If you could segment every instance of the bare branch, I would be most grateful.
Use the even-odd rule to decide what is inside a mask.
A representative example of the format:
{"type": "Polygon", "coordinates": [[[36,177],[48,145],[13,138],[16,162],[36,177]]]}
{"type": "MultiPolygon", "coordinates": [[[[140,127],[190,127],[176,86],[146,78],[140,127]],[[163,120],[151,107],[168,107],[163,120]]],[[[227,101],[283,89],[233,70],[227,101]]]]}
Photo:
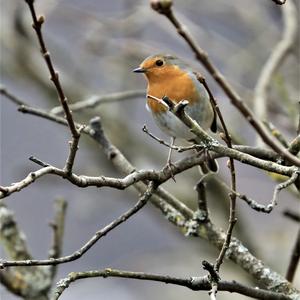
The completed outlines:
{"type": "MultiPolygon", "coordinates": [[[[114,102],[127,100],[134,99],[140,97],[145,97],[145,91],[143,90],[128,90],[128,91],[112,93],[110,94],[100,95],[96,95],[92,96],[85,100],[79,101],[73,104],[70,104],[69,107],[72,111],[73,112],[78,112],[85,109],[89,109],[94,108],[105,103],[109,103],[114,102]]],[[[50,113],[55,114],[59,114],[63,113],[63,110],[61,106],[59,106],[51,109],[50,113]]]]}
{"type": "MultiPolygon", "coordinates": [[[[102,187],[107,186],[119,189],[124,189],[140,181],[151,180],[157,181],[160,184],[169,180],[172,176],[171,171],[167,169],[163,169],[158,171],[152,170],[143,170],[135,171],[131,170],[128,175],[123,178],[116,178],[101,176],[96,177],[83,175],[76,175],[75,173],[67,174],[65,170],[50,165],[31,173],[26,177],[24,179],[9,186],[3,187],[2,185],[0,192],[0,199],[8,196],[13,193],[18,192],[31,184],[41,177],[48,174],[53,174],[65,178],[76,186],[84,188],[90,186],[102,187]]],[[[293,166],[282,166],[276,163],[256,158],[248,154],[229,148],[223,146],[219,144],[210,144],[211,150],[218,152],[218,154],[211,154],[212,158],[228,156],[247,164],[269,171],[288,176],[291,176],[299,170],[293,166]]],[[[189,157],[184,158],[174,163],[174,167],[172,171],[173,175],[180,173],[197,165],[204,160],[196,154],[189,157]]],[[[109,150],[109,155],[115,156],[115,148],[109,150]]],[[[127,163],[122,160],[122,164],[127,163]]]]}
{"type": "MultiPolygon", "coordinates": [[[[216,272],[219,272],[220,267],[223,262],[226,252],[229,248],[232,234],[234,226],[237,221],[236,216],[236,195],[233,193],[229,195],[230,197],[230,206],[229,223],[225,240],[214,267],[215,267],[216,272]]],[[[233,149],[232,144],[231,137],[227,128],[225,121],[217,103],[211,91],[206,82],[205,78],[199,74],[197,74],[197,78],[203,85],[208,93],[210,100],[214,110],[217,114],[222,126],[224,133],[224,140],[229,148],[233,149]]],[[[230,157],[229,160],[229,165],[231,181],[231,190],[235,192],[236,190],[236,174],[235,170],[234,159],[230,157]]],[[[216,291],[212,285],[212,290],[211,295],[215,295],[216,291]]]]}
{"type": "Polygon", "coordinates": [[[41,16],[37,17],[35,9],[33,0],[25,0],[30,10],[33,22],[33,27],[36,33],[39,43],[41,50],[42,55],[44,58],[50,74],[50,79],[53,83],[55,87],[61,104],[65,113],[67,122],[73,137],[76,138],[78,137],[79,133],[76,128],[72,115],[68,105],[68,101],[66,97],[60,82],[59,78],[59,74],[54,68],[50,54],[47,49],[43,36],[41,28],[43,23],[45,22],[45,17],[41,15],[41,16]]]}
{"type": "Polygon", "coordinates": [[[286,188],[294,183],[295,183],[299,176],[299,172],[295,172],[288,180],[277,185],[276,186],[274,190],[273,196],[270,204],[266,205],[263,205],[258,203],[254,200],[246,196],[236,192],[237,191],[232,191],[232,193],[235,193],[237,197],[243,200],[253,209],[259,212],[268,213],[270,213],[274,208],[277,204],[277,199],[278,195],[281,190],[286,188]]]}
{"type": "Polygon", "coordinates": [[[203,178],[205,175],[196,183],[195,189],[197,192],[198,208],[196,212],[195,213],[196,220],[201,223],[209,221],[209,214],[207,204],[206,195],[205,184],[203,178]]]}
{"type": "Polygon", "coordinates": [[[300,258],[300,230],[299,228],[297,235],[294,247],[292,251],[292,253],[288,267],[286,278],[288,281],[293,282],[293,281],[297,268],[300,258]]]}
{"type": "Polygon", "coordinates": [[[295,211],[290,210],[286,209],[283,213],[283,215],[292,220],[296,222],[300,223],[300,214],[295,212],[295,211]]]}
{"type": "MultiPolygon", "coordinates": [[[[77,131],[78,134],[75,136],[74,134],[72,137],[72,141],[69,142],[70,147],[69,154],[66,161],[64,169],[66,176],[69,176],[72,172],[74,162],[77,151],[79,148],[78,146],[81,133],[84,128],[84,126],[81,126],[77,131]]],[[[75,124],[74,125],[75,127],[75,124]]]]}
{"type": "MultiPolygon", "coordinates": [[[[53,230],[53,239],[51,248],[49,252],[49,258],[58,258],[62,255],[63,241],[64,236],[65,216],[67,207],[67,203],[63,198],[59,198],[55,200],[55,213],[54,220],[50,224],[53,230]]],[[[52,280],[55,277],[56,273],[56,267],[57,266],[53,265],[51,271],[52,280]]]]}
{"type": "Polygon", "coordinates": [[[19,106],[25,105],[24,104],[24,102],[16,96],[8,91],[7,90],[5,87],[1,86],[0,87],[0,94],[4,96],[14,103],[15,104],[19,106]]]}
{"type": "MultiPolygon", "coordinates": [[[[153,281],[182,286],[186,287],[194,291],[206,290],[210,290],[210,284],[207,276],[201,277],[190,277],[182,278],[165,275],[150,274],[139,272],[134,272],[112,269],[108,268],[103,270],[98,270],[83,272],[72,272],[65,278],[59,281],[53,295],[52,300],[57,300],[66,289],[74,282],[81,279],[99,277],[106,278],[110,277],[127,278],[142,280],[153,281]]],[[[258,299],[269,300],[290,300],[290,297],[283,294],[276,293],[257,288],[248,287],[235,281],[230,282],[226,281],[219,281],[219,291],[224,291],[233,292],[258,299]]]]}
{"type": "Polygon", "coordinates": [[[194,145],[184,147],[173,145],[159,138],[149,131],[146,125],[144,125],[142,129],[143,132],[156,141],[160,144],[161,144],[167,147],[167,148],[175,150],[179,152],[183,152],[193,150],[202,150],[200,149],[204,148],[197,144],[192,144],[194,145]]]}
{"type": "Polygon", "coordinates": [[[56,265],[76,260],[80,258],[83,255],[100,239],[112,230],[124,222],[146,205],[146,204],[152,195],[153,191],[156,189],[156,185],[154,182],[150,182],[147,190],[135,205],[135,206],[130,209],[117,218],[109,224],[100,230],[96,232],[94,236],[84,245],[79,249],[73,253],[73,254],[57,258],[53,258],[42,260],[35,260],[31,259],[10,261],[8,260],[1,260],[0,263],[1,268],[13,266],[35,266],[56,265]]]}
{"type": "MultiPolygon", "coordinates": [[[[228,257],[237,263],[250,274],[261,282],[265,287],[272,287],[277,286],[276,291],[280,291],[287,290],[291,293],[298,293],[295,289],[291,288],[285,280],[275,272],[266,267],[245,248],[237,239],[233,239],[228,252],[228,257]],[[249,268],[249,261],[252,266],[257,266],[257,268],[249,268]],[[262,277],[262,270],[264,270],[262,277]]],[[[169,194],[159,193],[164,190],[159,188],[157,194],[152,196],[151,201],[166,217],[168,221],[185,230],[186,220],[184,216],[193,219],[193,212],[173,196],[171,198],[169,194]],[[168,202],[176,204],[178,211],[168,202]],[[163,196],[162,200],[159,196],[163,196]]],[[[98,118],[93,124],[98,125],[91,128],[87,127],[82,131],[88,134],[96,140],[100,144],[108,158],[118,171],[126,175],[135,171],[135,169],[118,149],[110,143],[104,135],[103,130],[97,126],[101,125],[98,118]]],[[[287,172],[290,177],[298,168],[292,167],[280,166],[264,159],[275,161],[279,157],[276,153],[269,150],[244,146],[233,146],[238,150],[234,155],[238,156],[241,151],[252,154],[244,157],[240,157],[241,161],[245,162],[245,160],[254,165],[259,161],[265,168],[278,166],[278,171],[287,172]],[[263,159],[258,160],[253,155],[263,159]]],[[[211,223],[206,224],[201,224],[198,229],[196,235],[202,238],[208,239],[216,247],[221,248],[225,238],[225,234],[211,223]]],[[[133,184],[141,193],[145,192],[145,184],[141,182],[133,184]]],[[[197,157],[191,156],[190,158],[186,158],[186,162],[190,164],[191,160],[197,164],[202,161],[197,157]]],[[[61,124],[66,125],[64,120],[56,116],[57,121],[52,114],[50,119],[61,124]]],[[[223,155],[218,154],[214,154],[215,159],[223,155]]],[[[47,113],[43,111],[43,117],[48,117],[47,113]]],[[[40,112],[34,112],[39,116],[41,116],[40,112]]],[[[232,149],[225,148],[228,150],[232,151],[232,149]]]]}
{"type": "Polygon", "coordinates": [[[266,121],[263,121],[264,124],[273,136],[286,148],[288,148],[288,143],[285,138],[283,134],[270,122],[266,121]]]}

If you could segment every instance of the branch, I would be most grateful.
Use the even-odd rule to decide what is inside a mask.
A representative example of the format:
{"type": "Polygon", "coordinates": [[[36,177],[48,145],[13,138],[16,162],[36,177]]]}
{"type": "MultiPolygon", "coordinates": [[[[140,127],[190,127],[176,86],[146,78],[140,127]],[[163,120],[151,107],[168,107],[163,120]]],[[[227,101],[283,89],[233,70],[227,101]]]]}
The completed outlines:
{"type": "Polygon", "coordinates": [[[96,232],[94,236],[83,246],[72,254],[70,255],[57,258],[53,258],[42,260],[35,260],[31,259],[10,261],[8,260],[1,260],[0,264],[1,268],[13,266],[31,266],[52,265],[56,265],[76,260],[80,258],[84,254],[100,239],[107,234],[112,230],[118,226],[123,223],[142,208],[144,207],[152,195],[153,191],[156,189],[156,185],[154,182],[150,182],[147,190],[135,205],[135,206],[130,209],[124,213],[102,229],[96,232]]]}
{"type": "Polygon", "coordinates": [[[272,52],[267,61],[263,67],[258,79],[256,85],[254,89],[254,113],[258,120],[267,120],[267,96],[271,81],[273,75],[283,63],[285,59],[291,50],[294,44],[297,37],[298,24],[296,8],[292,0],[287,2],[287,4],[282,7],[282,11],[284,24],[284,28],[282,38],[276,46],[272,50],[272,52]]]}
{"type": "MultiPolygon", "coordinates": [[[[232,234],[234,226],[237,221],[236,216],[236,197],[235,193],[236,189],[236,175],[234,161],[230,156],[229,161],[229,165],[231,181],[231,189],[233,192],[229,195],[230,199],[230,204],[229,225],[227,231],[226,238],[223,245],[221,250],[217,259],[214,267],[216,272],[219,272],[220,267],[223,262],[226,252],[229,248],[232,234]]],[[[224,140],[228,147],[232,149],[232,142],[231,137],[228,130],[222,114],[216,101],[211,91],[206,82],[205,78],[199,74],[197,74],[197,78],[199,82],[203,84],[209,96],[210,101],[214,110],[217,114],[221,123],[222,127],[224,131],[224,140]]],[[[214,292],[211,293],[214,294],[214,292]]]]}
{"type": "Polygon", "coordinates": [[[293,282],[293,281],[297,268],[300,258],[300,230],[299,228],[297,235],[294,247],[292,251],[292,253],[288,267],[286,275],[286,279],[291,282],[293,282]]]}
{"type": "Polygon", "coordinates": [[[300,214],[295,212],[295,211],[290,210],[286,209],[283,213],[284,216],[296,222],[300,223],[300,214]]]}
{"type": "Polygon", "coordinates": [[[77,138],[79,136],[79,132],[77,130],[70,110],[68,105],[68,101],[65,95],[59,79],[59,74],[54,68],[50,54],[47,49],[46,46],[41,29],[42,25],[45,21],[45,17],[41,16],[37,17],[34,5],[34,0],[25,0],[30,10],[33,22],[33,28],[35,31],[39,42],[41,53],[44,58],[50,74],[50,79],[53,83],[56,89],[60,102],[65,114],[68,125],[72,134],[73,138],[77,138]]]}
{"type": "MultiPolygon", "coordinates": [[[[32,268],[15,268],[8,271],[0,270],[0,280],[11,293],[27,298],[29,294],[33,297],[39,296],[49,290],[51,286],[50,273],[48,268],[30,267],[32,268]]],[[[14,215],[2,202],[0,205],[0,241],[2,246],[10,259],[17,260],[30,260],[31,256],[27,247],[24,233],[20,229],[15,220],[14,215]]]]}
{"type": "Polygon", "coordinates": [[[232,104],[242,113],[245,118],[262,138],[266,144],[270,146],[272,149],[285,158],[290,162],[299,167],[300,167],[300,160],[285,149],[277,140],[273,138],[262,123],[256,118],[252,112],[233,88],[216,67],[212,63],[209,59],[207,54],[198,46],[191,36],[175,16],[172,9],[172,1],[161,1],[157,0],[151,2],[152,8],[159,13],[167,17],[177,30],[178,34],[182,36],[187,43],[195,54],[198,61],[202,63],[203,65],[221,87],[231,101],[232,104]]]}
{"type": "MultiPolygon", "coordinates": [[[[172,195],[165,190],[159,187],[156,192],[159,197],[155,195],[151,198],[151,202],[162,211],[169,221],[173,223],[177,226],[182,226],[184,223],[184,216],[188,217],[192,217],[192,211],[172,195]],[[163,203],[163,199],[168,203],[163,203]],[[178,208],[180,212],[176,211],[178,208]]],[[[102,146],[109,159],[111,159],[118,164],[119,171],[122,173],[127,175],[135,171],[135,169],[119,150],[114,147],[104,136],[99,118],[95,118],[94,122],[91,123],[92,128],[85,126],[82,131],[84,133],[90,136],[95,141],[102,146]],[[116,156],[116,160],[112,158],[116,156]],[[104,147],[107,143],[107,148],[104,147]]],[[[26,104],[19,107],[19,111],[37,116],[57,123],[61,125],[68,126],[67,121],[63,118],[59,117],[41,109],[31,107],[26,104]]],[[[15,189],[6,188],[0,186],[0,198],[5,197],[19,190],[19,188],[15,189]]],[[[140,193],[144,193],[146,189],[146,185],[142,183],[133,184],[140,193]]],[[[272,153],[263,150],[260,155],[272,156],[272,153]]],[[[28,185],[27,180],[22,181],[21,189],[28,185]]],[[[45,170],[45,174],[40,174],[42,176],[53,171],[49,169],[45,170]]],[[[257,153],[257,150],[251,149],[246,147],[248,151],[257,153]]],[[[37,163],[42,166],[49,166],[48,164],[43,162],[42,164],[37,163]]],[[[26,178],[30,180],[29,184],[35,182],[30,178],[26,178]]],[[[77,128],[79,128],[83,125],[76,123],[77,128]]],[[[37,173],[37,177],[39,177],[37,173]]]]}
{"type": "Polygon", "coordinates": [[[277,204],[277,199],[278,195],[281,190],[286,188],[296,182],[296,181],[299,177],[299,172],[295,172],[288,180],[277,185],[276,186],[274,190],[273,196],[270,204],[266,205],[263,205],[258,203],[254,200],[246,196],[236,192],[237,191],[232,191],[232,193],[235,193],[237,197],[244,201],[253,209],[259,212],[268,213],[270,213],[277,204]]]}
{"type": "MultiPolygon", "coordinates": [[[[63,198],[59,198],[55,200],[55,213],[54,220],[50,224],[53,230],[53,239],[51,248],[49,252],[49,258],[55,259],[60,257],[62,253],[63,243],[64,234],[65,220],[65,216],[67,207],[67,203],[63,198]]],[[[55,277],[56,273],[56,267],[57,266],[53,265],[51,271],[52,280],[55,277]]]]}
{"type": "MultiPolygon", "coordinates": [[[[228,253],[228,257],[260,282],[264,286],[279,291],[288,291],[289,294],[298,294],[297,290],[291,287],[285,279],[265,266],[244,247],[241,242],[234,238],[230,245],[228,253]],[[249,266],[255,266],[254,268],[249,266]]],[[[151,197],[151,203],[161,211],[168,221],[172,223],[186,232],[187,226],[186,218],[192,219],[194,214],[192,210],[188,208],[180,201],[161,188],[158,188],[157,193],[151,197]]],[[[99,118],[95,118],[91,123],[92,128],[86,127],[82,130],[95,140],[102,148],[108,159],[114,166],[117,170],[123,174],[128,175],[135,171],[135,169],[124,156],[107,138],[104,134],[99,118]]],[[[290,176],[298,169],[294,167],[286,167],[277,164],[273,165],[269,162],[278,160],[278,154],[270,150],[245,146],[233,146],[237,149],[236,156],[243,152],[252,154],[239,159],[255,165],[259,157],[259,162],[266,168],[273,166],[277,166],[279,171],[289,173],[288,176],[290,176]]],[[[220,249],[222,247],[225,237],[224,232],[209,222],[200,224],[195,235],[208,240],[216,247],[220,249]]],[[[33,113],[44,118],[48,118],[54,122],[58,121],[60,124],[67,125],[65,120],[56,116],[50,115],[45,111],[35,110],[33,113]]],[[[141,193],[145,193],[145,184],[142,182],[135,182],[134,187],[141,193]]],[[[186,158],[189,163],[194,160],[196,166],[201,160],[197,157],[191,156],[190,158],[186,158]]],[[[217,154],[213,155],[214,159],[223,155],[217,154]]]]}
{"type": "MultiPolygon", "coordinates": [[[[61,295],[70,285],[72,283],[78,280],[88,278],[95,278],[100,277],[105,278],[109,277],[126,278],[159,282],[177,285],[186,287],[194,291],[206,290],[210,290],[210,284],[207,276],[201,277],[191,277],[181,278],[177,277],[153,274],[149,274],[140,272],[133,272],[113,269],[107,268],[108,269],[83,272],[72,272],[65,278],[59,281],[53,295],[52,300],[57,300],[61,295]]],[[[290,300],[291,298],[282,294],[276,293],[261,289],[248,287],[235,281],[230,282],[226,281],[219,281],[219,290],[237,293],[258,299],[269,300],[290,300]]]]}
{"type": "MultiPolygon", "coordinates": [[[[109,94],[101,95],[96,95],[92,96],[85,100],[79,101],[73,104],[70,104],[69,107],[72,111],[73,112],[78,112],[85,109],[89,109],[94,108],[102,104],[126,100],[135,99],[135,98],[145,96],[145,91],[143,90],[128,90],[130,91],[118,92],[109,94]]],[[[64,111],[63,110],[61,106],[59,106],[51,109],[50,113],[55,114],[60,114],[64,111]]]]}
{"type": "MultiPolygon", "coordinates": [[[[0,199],[7,197],[13,193],[18,192],[35,182],[38,179],[48,174],[56,175],[66,179],[76,186],[84,188],[90,186],[102,187],[107,186],[118,189],[124,189],[140,181],[154,180],[161,184],[169,180],[172,176],[180,173],[197,165],[203,161],[203,158],[195,154],[175,162],[172,172],[167,169],[157,170],[144,170],[134,171],[131,168],[131,173],[123,178],[115,178],[103,176],[96,177],[83,175],[76,175],[75,173],[67,174],[64,169],[60,169],[51,165],[40,169],[34,172],[29,173],[29,175],[22,180],[11,185],[4,187],[2,186],[0,190],[0,199]]],[[[256,158],[250,155],[237,150],[225,147],[219,144],[211,144],[209,149],[218,153],[210,155],[213,158],[228,156],[247,164],[257,167],[264,170],[274,172],[282,175],[291,176],[297,172],[298,172],[298,168],[291,166],[282,166],[276,163],[256,158]]],[[[109,151],[109,155],[115,156],[115,151],[109,151]]],[[[124,160],[122,163],[128,164],[124,160]]]]}
{"type": "MultiPolygon", "coordinates": [[[[65,176],[69,176],[72,172],[73,167],[75,159],[76,154],[78,149],[79,149],[78,145],[82,130],[84,129],[84,126],[82,126],[77,129],[76,130],[78,134],[72,136],[72,140],[70,141],[69,142],[69,148],[70,146],[69,154],[66,161],[64,168],[65,176]]],[[[75,127],[75,124],[74,125],[75,127]]]]}
{"type": "Polygon", "coordinates": [[[25,105],[24,104],[24,102],[16,96],[8,91],[7,90],[4,86],[0,86],[0,94],[4,96],[14,103],[15,104],[19,106],[25,105]]]}
{"type": "Polygon", "coordinates": [[[195,214],[194,219],[196,216],[196,221],[200,222],[201,223],[208,222],[209,220],[209,213],[207,205],[206,194],[206,187],[204,182],[203,177],[205,178],[205,176],[203,176],[197,183],[195,187],[195,189],[197,192],[197,198],[198,208],[195,214]]]}
{"type": "Polygon", "coordinates": [[[300,134],[298,134],[296,138],[291,142],[288,148],[288,151],[294,155],[297,155],[300,151],[300,134]]]}

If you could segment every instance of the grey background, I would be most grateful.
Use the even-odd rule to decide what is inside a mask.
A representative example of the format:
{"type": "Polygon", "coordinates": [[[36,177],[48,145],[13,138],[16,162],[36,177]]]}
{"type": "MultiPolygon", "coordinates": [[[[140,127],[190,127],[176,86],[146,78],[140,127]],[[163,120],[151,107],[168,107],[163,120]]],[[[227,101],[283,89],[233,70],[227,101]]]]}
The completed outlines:
{"type": "MultiPolygon", "coordinates": [[[[74,102],[96,94],[102,94],[130,89],[144,89],[146,85],[144,78],[130,72],[148,55],[158,52],[173,53],[188,61],[194,68],[204,73],[217,98],[231,131],[240,137],[248,144],[254,144],[255,133],[230,104],[226,97],[194,59],[190,50],[176,33],[167,20],[150,9],[147,1],[122,0],[114,1],[41,1],[36,2],[37,11],[46,15],[44,35],[67,95],[74,102]]],[[[260,71],[272,48],[280,38],[282,25],[280,9],[270,1],[197,1],[175,1],[176,12],[215,63],[248,103],[252,104],[253,89],[260,71]]],[[[140,212],[102,239],[79,260],[59,266],[56,282],[72,271],[81,271],[108,267],[181,276],[205,275],[200,265],[203,259],[214,261],[219,252],[203,240],[184,236],[154,208],[149,205],[140,212]]],[[[46,258],[52,235],[48,223],[53,215],[53,200],[60,195],[68,201],[64,247],[64,255],[69,254],[80,247],[97,231],[133,205],[137,200],[137,195],[131,188],[124,192],[106,188],[100,189],[92,188],[80,189],[61,179],[53,176],[45,176],[21,192],[3,200],[14,212],[19,225],[26,235],[29,246],[35,258],[46,258]]],[[[30,25],[31,21],[24,1],[1,1],[1,83],[33,106],[49,109],[58,104],[30,25]],[[23,46],[24,42],[14,29],[14,17],[17,11],[22,15],[23,25],[33,42],[29,52],[23,46]]],[[[67,129],[51,122],[17,112],[16,106],[2,97],[0,102],[1,116],[1,185],[8,185],[23,178],[31,171],[38,168],[27,159],[32,155],[62,168],[67,155],[69,134],[67,129]]],[[[74,119],[87,123],[92,116],[101,115],[109,136],[137,168],[161,168],[166,161],[167,149],[155,143],[142,133],[141,129],[144,123],[155,133],[165,138],[156,127],[146,110],[144,98],[105,105],[76,115],[74,119]]],[[[297,229],[297,225],[281,216],[285,208],[299,210],[298,201],[293,193],[286,190],[280,193],[279,204],[271,215],[264,215],[251,211],[243,202],[238,202],[238,215],[240,226],[235,235],[254,251],[256,255],[281,274],[285,273],[297,229]]],[[[156,283],[117,279],[91,279],[74,283],[63,295],[62,299],[209,299],[205,292],[193,292],[184,288],[156,283]]],[[[299,70],[296,50],[281,69],[278,78],[274,79],[271,94],[269,117],[285,134],[289,141],[295,134],[296,124],[293,111],[298,97],[299,70]],[[278,91],[286,90],[290,108],[283,100],[278,91]]],[[[237,163],[238,190],[263,203],[267,203],[271,198],[275,184],[266,173],[237,163]]],[[[110,166],[96,144],[86,137],[82,137],[75,167],[76,174],[119,176],[110,166]]],[[[177,178],[177,185],[171,181],[163,185],[194,208],[196,196],[193,187],[199,177],[196,170],[191,170],[177,178]]],[[[209,203],[213,221],[226,229],[228,213],[223,200],[210,198],[209,203]]],[[[227,280],[237,280],[254,285],[250,278],[231,262],[226,262],[222,268],[221,277],[227,280]]],[[[247,299],[243,296],[219,293],[218,299],[247,299]]],[[[229,182],[225,161],[221,160],[220,176],[229,182]]],[[[10,300],[17,299],[0,286],[1,299],[10,300]]],[[[294,284],[300,286],[299,271],[294,284]]]]}

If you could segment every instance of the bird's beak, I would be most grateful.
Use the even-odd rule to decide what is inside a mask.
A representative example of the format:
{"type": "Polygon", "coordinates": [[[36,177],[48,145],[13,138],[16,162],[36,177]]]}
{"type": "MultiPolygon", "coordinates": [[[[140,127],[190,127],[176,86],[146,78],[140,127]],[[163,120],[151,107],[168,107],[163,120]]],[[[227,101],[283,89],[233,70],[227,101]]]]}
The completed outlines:
{"type": "Polygon", "coordinates": [[[146,69],[141,67],[139,67],[135,69],[134,68],[133,72],[138,73],[145,73],[146,71],[146,69]]]}

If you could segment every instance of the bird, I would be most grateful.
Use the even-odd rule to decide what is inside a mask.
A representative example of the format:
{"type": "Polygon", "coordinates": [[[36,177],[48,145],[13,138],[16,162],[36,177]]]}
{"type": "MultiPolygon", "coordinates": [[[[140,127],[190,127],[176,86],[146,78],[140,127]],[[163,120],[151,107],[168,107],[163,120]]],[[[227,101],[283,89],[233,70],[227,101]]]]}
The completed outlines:
{"type": "MultiPolygon", "coordinates": [[[[198,80],[196,74],[190,66],[176,56],[167,54],[156,54],[147,57],[141,63],[138,68],[134,68],[133,72],[144,74],[148,82],[146,108],[150,111],[157,126],[166,134],[171,137],[171,145],[173,146],[177,137],[189,141],[194,141],[195,136],[184,123],[169,110],[167,105],[159,101],[155,100],[156,97],[160,99],[167,97],[175,104],[183,100],[187,100],[188,104],[184,111],[201,126],[206,132],[210,129],[212,132],[216,132],[217,127],[216,119],[216,115],[211,103],[208,93],[205,88],[198,80]]],[[[217,163],[213,160],[208,159],[207,164],[208,170],[204,171],[206,174],[209,170],[216,172],[218,169],[217,163]]],[[[171,147],[169,152],[168,161],[168,165],[171,167],[171,147]]]]}

